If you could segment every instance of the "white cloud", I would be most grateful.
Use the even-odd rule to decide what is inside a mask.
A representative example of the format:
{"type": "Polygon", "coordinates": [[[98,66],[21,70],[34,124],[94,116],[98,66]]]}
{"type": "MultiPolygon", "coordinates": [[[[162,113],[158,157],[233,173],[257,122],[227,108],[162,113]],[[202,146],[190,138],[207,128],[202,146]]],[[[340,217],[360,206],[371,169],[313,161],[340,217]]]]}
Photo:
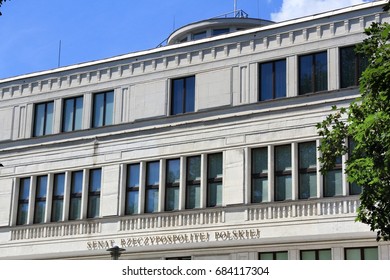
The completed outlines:
{"type": "Polygon", "coordinates": [[[271,13],[271,20],[278,22],[286,20],[319,13],[332,10],[367,2],[367,0],[283,0],[282,6],[279,11],[275,13],[271,13]]]}

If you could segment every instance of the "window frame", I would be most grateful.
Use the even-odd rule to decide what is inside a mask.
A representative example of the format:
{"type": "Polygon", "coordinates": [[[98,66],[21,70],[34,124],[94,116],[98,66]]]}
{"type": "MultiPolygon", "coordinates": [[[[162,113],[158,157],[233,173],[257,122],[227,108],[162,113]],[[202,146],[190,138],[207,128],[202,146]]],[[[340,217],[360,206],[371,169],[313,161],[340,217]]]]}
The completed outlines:
{"type": "Polygon", "coordinates": [[[186,158],[186,188],[185,186],[186,192],[185,205],[185,209],[197,209],[201,208],[201,204],[200,200],[201,200],[200,194],[201,190],[201,175],[202,177],[201,163],[202,159],[200,155],[196,156],[191,156],[186,158]],[[199,161],[199,175],[198,179],[190,180],[189,179],[190,166],[189,162],[193,159],[198,159],[199,161]],[[189,198],[190,193],[189,188],[191,187],[198,187],[199,189],[199,196],[198,201],[199,199],[199,205],[197,206],[195,205],[196,203],[196,199],[194,203],[194,207],[190,207],[190,196],[189,198]]]}
{"type": "MultiPolygon", "coordinates": [[[[344,193],[332,195],[327,195],[327,191],[326,190],[328,186],[327,181],[327,177],[328,179],[329,172],[335,171],[339,171],[341,174],[342,177],[342,158],[340,155],[339,161],[338,163],[336,158],[336,163],[334,167],[325,174],[323,176],[323,197],[333,197],[342,196],[343,194],[344,193]]],[[[343,192],[342,179],[341,177],[341,192],[343,192]]],[[[335,191],[336,193],[336,188],[335,191]]]]}
{"type": "Polygon", "coordinates": [[[47,195],[49,180],[47,175],[40,175],[42,176],[37,176],[36,180],[35,193],[34,204],[34,208],[33,223],[36,224],[40,224],[45,223],[46,209],[47,199],[47,195]],[[38,208],[38,204],[42,203],[43,202],[44,203],[43,212],[43,216],[39,216],[37,212],[38,208]],[[45,186],[40,184],[41,177],[42,178],[46,178],[46,182],[45,186]],[[39,196],[39,191],[41,187],[45,190],[43,196],[39,196]]]}
{"type": "Polygon", "coordinates": [[[53,100],[51,101],[42,102],[34,104],[34,111],[33,132],[33,137],[39,137],[53,134],[54,120],[54,102],[53,100]],[[37,133],[37,128],[38,122],[37,124],[38,119],[37,118],[38,108],[40,105],[44,105],[43,118],[42,133],[41,135],[38,131],[37,133]],[[50,105],[50,103],[52,107],[51,126],[49,132],[48,130],[48,105],[50,105]]]}
{"type": "Polygon", "coordinates": [[[377,259],[375,260],[379,260],[379,248],[376,246],[369,246],[367,247],[352,247],[344,248],[344,260],[350,260],[352,259],[347,259],[347,251],[351,249],[352,250],[360,249],[360,260],[368,260],[365,257],[365,250],[368,249],[376,249],[377,251],[377,259]]]}
{"type": "Polygon", "coordinates": [[[260,62],[258,65],[258,69],[259,73],[258,72],[259,87],[258,92],[259,90],[258,101],[260,102],[277,99],[284,98],[287,96],[287,62],[286,58],[282,59],[277,60],[260,62]],[[262,91],[262,83],[264,83],[263,79],[262,78],[262,72],[263,74],[262,66],[267,64],[271,64],[272,68],[272,79],[271,83],[272,89],[272,97],[268,99],[264,99],[262,98],[264,95],[262,91]],[[279,97],[276,96],[277,90],[277,85],[276,87],[277,81],[277,77],[276,64],[282,62],[284,62],[285,71],[284,74],[284,84],[285,88],[284,95],[279,97]]]}
{"type": "Polygon", "coordinates": [[[329,251],[330,253],[331,260],[333,259],[332,256],[332,249],[328,248],[326,249],[319,249],[309,250],[311,249],[307,250],[300,250],[300,260],[306,260],[304,259],[303,258],[303,253],[306,252],[314,252],[315,254],[315,259],[313,260],[328,260],[326,259],[320,259],[320,252],[323,251],[321,252],[329,251]]]}
{"type": "Polygon", "coordinates": [[[177,201],[177,203],[171,210],[171,207],[168,207],[169,203],[170,203],[168,195],[168,190],[177,190],[179,193],[179,198],[180,196],[180,177],[181,179],[180,166],[181,162],[180,158],[177,158],[173,159],[169,159],[165,161],[165,167],[166,165],[165,172],[165,211],[175,211],[179,210],[179,201],[177,201]],[[179,181],[177,182],[168,182],[169,164],[170,161],[178,161],[179,165],[179,181]]]}
{"type": "Polygon", "coordinates": [[[140,181],[141,175],[140,177],[141,168],[141,164],[139,163],[131,163],[126,166],[126,184],[125,205],[125,215],[131,215],[138,214],[140,209],[139,201],[140,193],[140,181]],[[138,184],[134,186],[131,186],[130,182],[131,178],[131,174],[130,169],[134,166],[138,166],[138,184]],[[129,211],[133,209],[134,208],[129,206],[129,194],[134,192],[138,193],[137,194],[137,203],[136,208],[137,208],[135,212],[129,211]]]}
{"type": "MultiPolygon", "coordinates": [[[[316,141],[307,141],[309,142],[304,142],[298,143],[298,198],[301,199],[307,199],[316,198],[317,196],[317,191],[313,197],[311,194],[307,197],[302,197],[302,191],[301,180],[301,175],[311,174],[315,174],[316,176],[316,181],[317,179],[317,158],[316,151],[317,145],[316,141]],[[303,144],[314,144],[315,148],[315,153],[316,167],[312,167],[304,168],[301,167],[301,152],[300,148],[301,148],[303,144]]],[[[317,190],[317,181],[316,182],[315,190],[316,189],[317,190]]]]}
{"type": "Polygon", "coordinates": [[[19,179],[19,187],[17,211],[16,224],[17,225],[27,225],[29,221],[29,217],[28,219],[29,213],[30,198],[31,192],[31,177],[25,177],[19,179]],[[24,181],[28,181],[28,190],[27,197],[23,199],[21,197],[23,193],[21,190],[24,181]],[[20,206],[27,206],[27,211],[25,216],[21,216],[21,212],[22,207],[20,206]]]}
{"type": "Polygon", "coordinates": [[[323,50],[325,51],[314,52],[316,53],[305,54],[298,56],[298,95],[302,95],[321,92],[324,92],[328,90],[329,71],[328,60],[328,54],[327,50],[323,50]],[[311,55],[311,76],[310,91],[306,92],[302,92],[302,79],[301,75],[302,65],[303,63],[301,59],[305,57],[310,57],[311,55]],[[325,54],[326,58],[326,85],[324,89],[317,89],[317,82],[319,79],[318,74],[316,70],[317,62],[316,57],[325,54]]]}
{"type": "Polygon", "coordinates": [[[255,184],[255,180],[267,179],[267,185],[269,188],[269,180],[268,175],[269,177],[268,160],[268,147],[260,147],[258,148],[253,148],[251,151],[251,203],[257,203],[268,202],[268,198],[267,196],[264,200],[264,196],[262,193],[262,197],[261,201],[257,201],[254,196],[255,190],[254,192],[255,184]],[[266,156],[267,172],[259,172],[261,173],[254,172],[254,163],[255,153],[260,150],[265,150],[266,152],[266,156]]]}
{"type": "Polygon", "coordinates": [[[51,222],[59,222],[63,220],[64,206],[65,187],[66,173],[56,173],[58,174],[54,174],[53,183],[53,187],[52,200],[51,205],[52,203],[51,212],[51,222]],[[64,176],[64,182],[62,192],[64,193],[61,195],[56,195],[57,190],[56,192],[57,186],[58,188],[56,177],[62,175],[64,176]],[[55,215],[54,216],[55,213],[54,212],[56,208],[54,206],[57,201],[61,201],[62,206],[59,220],[54,219],[55,215]]]}
{"type": "MultiPolygon", "coordinates": [[[[290,176],[292,180],[292,173],[293,175],[292,168],[293,163],[292,158],[292,149],[291,144],[284,144],[286,145],[282,145],[274,146],[274,201],[288,201],[292,200],[292,196],[291,198],[287,198],[286,192],[284,198],[285,199],[279,200],[281,199],[277,199],[278,195],[277,188],[277,178],[280,177],[290,176]],[[288,147],[290,148],[290,169],[284,170],[277,170],[277,148],[288,147]]],[[[291,182],[291,196],[292,194],[292,181],[291,182]]]]}
{"type": "Polygon", "coordinates": [[[80,171],[74,171],[70,174],[71,178],[70,191],[69,208],[68,219],[71,221],[75,220],[79,220],[83,217],[81,217],[82,211],[82,196],[84,180],[84,175],[85,175],[83,170],[78,170],[80,171]],[[80,200],[80,207],[79,205],[78,210],[79,214],[78,217],[72,217],[72,201],[76,201],[74,200],[80,200]],[[76,187],[75,180],[76,174],[81,174],[81,192],[74,192],[74,191],[75,185],[76,187]]]}
{"type": "MultiPolygon", "coordinates": [[[[366,58],[355,51],[356,47],[356,45],[353,45],[349,46],[344,46],[339,48],[339,76],[340,74],[339,88],[342,89],[350,88],[359,86],[359,80],[363,72],[366,68],[368,64],[368,62],[366,58]],[[353,84],[347,86],[343,85],[345,81],[343,78],[344,78],[342,69],[343,65],[343,50],[348,50],[347,49],[352,50],[354,54],[354,59],[353,63],[356,65],[353,68],[353,73],[354,79],[353,84]],[[367,64],[365,68],[363,70],[362,68],[364,61],[366,65],[367,64]]],[[[347,60],[345,61],[351,63],[351,61],[347,60]]]]}
{"type": "Polygon", "coordinates": [[[63,101],[63,107],[62,118],[61,131],[64,132],[68,132],[81,130],[83,126],[82,122],[83,122],[84,101],[84,96],[75,96],[77,97],[73,97],[65,98],[63,101]],[[65,125],[66,119],[66,102],[72,100],[73,100],[72,112],[71,125],[72,128],[70,130],[66,130],[65,125]],[[76,128],[76,121],[77,117],[76,116],[76,112],[77,104],[78,100],[81,100],[81,108],[82,106],[81,114],[81,118],[80,123],[81,121],[81,127],[77,129],[76,128]]]}
{"type": "Polygon", "coordinates": [[[259,252],[258,255],[258,260],[269,260],[267,259],[262,259],[261,256],[263,254],[272,254],[272,260],[286,260],[284,259],[278,259],[278,254],[287,254],[287,261],[288,259],[288,251],[274,251],[272,252],[259,252]]]}
{"type": "Polygon", "coordinates": [[[92,120],[92,128],[96,128],[108,126],[114,124],[114,120],[115,102],[115,91],[113,90],[109,90],[107,91],[101,92],[97,92],[93,94],[92,115],[91,122],[92,120]],[[103,105],[102,120],[102,124],[98,123],[99,124],[95,124],[96,122],[96,114],[97,110],[96,106],[96,100],[98,95],[103,95],[103,105]],[[107,121],[107,100],[107,96],[108,94],[112,94],[112,108],[113,110],[110,123],[106,123],[107,121]]]}
{"type": "Polygon", "coordinates": [[[151,161],[146,163],[146,171],[145,184],[144,211],[146,213],[154,213],[159,211],[159,201],[157,201],[157,205],[153,205],[155,206],[153,211],[149,211],[148,209],[149,203],[148,204],[149,198],[148,191],[155,190],[157,190],[157,195],[159,198],[160,192],[160,183],[158,180],[158,184],[149,185],[148,183],[151,170],[150,169],[150,165],[154,163],[158,163],[158,176],[160,179],[160,170],[161,164],[159,160],[155,160],[157,161],[151,161]]]}
{"type": "Polygon", "coordinates": [[[87,218],[91,219],[94,218],[98,218],[100,215],[100,203],[101,197],[102,177],[102,168],[97,168],[93,169],[90,169],[89,172],[88,196],[87,213],[87,218]],[[93,182],[99,184],[98,190],[93,190],[95,186],[92,185],[92,181],[93,173],[95,172],[99,172],[100,181],[98,182],[93,182]],[[92,213],[92,209],[90,208],[93,203],[93,199],[95,199],[98,198],[97,206],[94,213],[93,211],[92,213]]]}
{"type": "Polygon", "coordinates": [[[170,100],[170,115],[172,116],[184,114],[191,113],[195,112],[196,87],[196,76],[194,75],[184,77],[171,79],[170,100]],[[174,112],[175,108],[174,104],[175,100],[176,92],[175,82],[179,81],[182,80],[183,82],[182,91],[183,91],[182,95],[182,100],[180,105],[180,109],[178,112],[174,112]],[[193,78],[193,97],[192,95],[191,97],[191,93],[187,84],[192,82],[187,82],[191,79],[192,80],[193,78]],[[187,110],[187,101],[188,101],[190,97],[193,104],[193,105],[190,110],[187,110]]]}
{"type": "MultiPolygon", "coordinates": [[[[216,153],[208,154],[207,157],[207,192],[206,203],[206,207],[221,207],[223,204],[223,152],[218,152],[216,153]],[[218,176],[219,174],[216,174],[217,176],[213,177],[210,176],[211,158],[214,156],[218,156],[216,155],[221,155],[221,172],[222,172],[221,176],[218,176]],[[212,190],[211,185],[215,184],[219,184],[220,183],[221,185],[221,201],[219,205],[218,202],[218,198],[216,195],[216,201],[211,201],[211,192],[212,190]]],[[[218,189],[216,189],[217,195],[218,193],[218,189]]]]}

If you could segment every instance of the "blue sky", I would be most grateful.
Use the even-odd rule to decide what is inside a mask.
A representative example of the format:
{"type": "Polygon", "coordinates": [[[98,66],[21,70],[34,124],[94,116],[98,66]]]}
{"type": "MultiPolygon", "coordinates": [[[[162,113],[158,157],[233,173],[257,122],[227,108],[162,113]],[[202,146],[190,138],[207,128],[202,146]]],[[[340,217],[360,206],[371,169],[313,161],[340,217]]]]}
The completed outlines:
{"type": "MultiPolygon", "coordinates": [[[[61,39],[61,66],[101,59],[131,52],[153,48],[169,36],[174,29],[189,23],[209,18],[233,11],[234,0],[65,0],[10,0],[3,4],[1,10],[3,14],[0,18],[0,79],[28,73],[56,68],[58,64],[59,43],[61,39]]],[[[364,2],[364,0],[237,0],[238,7],[248,13],[250,17],[280,21],[364,2]]]]}

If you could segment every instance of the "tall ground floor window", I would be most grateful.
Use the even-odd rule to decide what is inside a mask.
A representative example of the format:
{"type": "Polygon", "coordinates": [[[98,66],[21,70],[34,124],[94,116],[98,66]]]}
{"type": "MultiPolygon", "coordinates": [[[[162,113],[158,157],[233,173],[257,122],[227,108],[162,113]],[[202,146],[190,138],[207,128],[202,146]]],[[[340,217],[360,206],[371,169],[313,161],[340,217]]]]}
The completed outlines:
{"type": "Polygon", "coordinates": [[[222,153],[212,154],[208,155],[207,166],[208,170],[207,181],[207,207],[222,206],[222,190],[223,186],[222,184],[223,172],[223,168],[222,153]]]}

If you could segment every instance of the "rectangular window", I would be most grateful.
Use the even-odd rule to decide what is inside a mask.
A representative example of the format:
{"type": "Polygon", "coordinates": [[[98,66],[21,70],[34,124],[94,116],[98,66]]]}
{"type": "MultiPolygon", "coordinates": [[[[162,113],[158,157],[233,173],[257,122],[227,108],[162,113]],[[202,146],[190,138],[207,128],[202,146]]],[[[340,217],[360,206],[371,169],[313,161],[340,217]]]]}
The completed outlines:
{"type": "Polygon", "coordinates": [[[327,90],[328,78],[327,55],[327,51],[324,52],[301,56],[299,58],[299,94],[304,94],[314,92],[324,91],[327,90]]]}
{"type": "Polygon", "coordinates": [[[61,173],[59,174],[55,174],[54,177],[53,193],[52,202],[52,208],[51,221],[53,222],[57,222],[62,221],[63,213],[64,190],[65,188],[65,173],[61,173]]]}
{"type": "Polygon", "coordinates": [[[368,65],[368,59],[355,52],[355,46],[350,46],[348,47],[340,48],[340,88],[344,88],[351,87],[359,85],[359,79],[362,73],[368,65]]]}
{"type": "Polygon", "coordinates": [[[201,171],[201,156],[187,157],[186,184],[186,209],[200,208],[200,193],[201,171]]]}
{"type": "Polygon", "coordinates": [[[108,92],[98,93],[94,95],[93,106],[93,128],[105,126],[113,124],[113,120],[114,98],[114,91],[112,91],[108,92]]]}
{"type": "Polygon", "coordinates": [[[378,260],[378,248],[376,247],[367,247],[363,248],[345,248],[345,260],[378,260]]]}
{"type": "Polygon", "coordinates": [[[101,169],[92,169],[89,173],[89,181],[88,200],[88,204],[87,217],[90,218],[94,218],[99,217],[100,213],[100,204],[101,182],[101,169]]]}
{"type": "Polygon", "coordinates": [[[264,63],[260,63],[260,101],[268,100],[277,98],[281,98],[286,96],[286,60],[281,60],[272,62],[264,63]]]}
{"type": "Polygon", "coordinates": [[[53,132],[53,114],[54,102],[53,101],[34,105],[35,106],[34,119],[34,126],[33,135],[34,137],[52,134],[53,132]]]}
{"type": "Polygon", "coordinates": [[[29,197],[30,193],[30,182],[31,182],[30,178],[24,178],[20,180],[18,204],[17,225],[23,225],[27,224],[28,220],[29,197]]]}
{"type": "Polygon", "coordinates": [[[288,252],[286,251],[282,251],[280,252],[269,252],[259,253],[259,260],[288,260],[288,252]]]}
{"type": "Polygon", "coordinates": [[[251,196],[251,203],[257,203],[264,202],[268,201],[268,147],[252,149],[252,175],[251,196]]]}
{"type": "Polygon", "coordinates": [[[228,28],[223,28],[219,29],[213,29],[212,32],[212,36],[216,36],[224,34],[228,34],[230,31],[230,29],[228,28]]]}
{"type": "Polygon", "coordinates": [[[34,218],[34,223],[44,223],[45,221],[46,196],[48,181],[48,177],[46,176],[39,176],[38,178],[37,176],[36,190],[35,197],[34,218]]]}
{"type": "Polygon", "coordinates": [[[326,173],[323,178],[324,178],[324,196],[327,197],[339,196],[343,195],[342,182],[342,159],[343,158],[339,157],[336,160],[336,164],[334,168],[326,173]]]}
{"type": "Polygon", "coordinates": [[[279,201],[288,200],[292,199],[292,176],[291,153],[291,145],[286,145],[282,146],[275,147],[275,181],[274,179],[275,187],[275,201],[279,201]]]}
{"type": "Polygon", "coordinates": [[[73,98],[65,99],[64,102],[63,114],[62,129],[63,132],[67,132],[72,131],[79,130],[82,128],[82,124],[83,102],[83,97],[77,97],[73,98]]]}
{"type": "Polygon", "coordinates": [[[172,80],[171,104],[171,115],[184,114],[182,113],[194,112],[195,104],[195,76],[192,76],[184,78],[176,79],[172,80]]]}
{"type": "Polygon", "coordinates": [[[223,180],[223,166],[222,153],[217,153],[215,154],[208,155],[207,168],[208,172],[207,179],[208,177],[207,183],[208,181],[207,188],[207,207],[211,207],[222,206],[223,180]]]}
{"type": "Polygon", "coordinates": [[[319,250],[306,250],[300,251],[300,259],[303,260],[332,260],[331,249],[321,249],[319,250]]]}
{"type": "Polygon", "coordinates": [[[126,215],[137,214],[139,211],[139,205],[138,201],[139,197],[140,175],[140,165],[139,163],[137,164],[131,164],[127,166],[127,176],[126,197],[126,208],[125,213],[126,215]]]}
{"type": "Polygon", "coordinates": [[[195,40],[199,40],[205,38],[206,38],[207,34],[206,31],[202,31],[204,32],[200,32],[192,35],[192,39],[195,40]]]}
{"type": "MultiPolygon", "coordinates": [[[[361,194],[362,190],[362,187],[358,185],[358,184],[354,182],[355,183],[349,183],[349,194],[352,195],[357,195],[361,194]]],[[[348,140],[348,150],[349,158],[350,158],[355,147],[355,143],[353,139],[354,138],[349,137],[348,140]]]]}
{"type": "Polygon", "coordinates": [[[71,186],[70,201],[69,216],[69,220],[76,220],[81,219],[81,200],[82,196],[83,178],[83,171],[77,171],[72,173],[71,180],[71,186]]]}
{"type": "Polygon", "coordinates": [[[146,172],[146,183],[145,212],[148,213],[157,212],[158,210],[159,194],[159,183],[160,165],[159,161],[155,161],[157,162],[151,162],[147,163],[146,172]]]}
{"type": "Polygon", "coordinates": [[[166,160],[166,182],[165,205],[165,210],[168,211],[178,210],[179,208],[179,197],[180,175],[180,159],[174,159],[170,160],[166,160]]]}
{"type": "Polygon", "coordinates": [[[315,141],[311,142],[303,143],[298,144],[299,164],[299,198],[302,199],[317,197],[317,166],[316,162],[317,162],[316,152],[317,150],[315,141]]]}

